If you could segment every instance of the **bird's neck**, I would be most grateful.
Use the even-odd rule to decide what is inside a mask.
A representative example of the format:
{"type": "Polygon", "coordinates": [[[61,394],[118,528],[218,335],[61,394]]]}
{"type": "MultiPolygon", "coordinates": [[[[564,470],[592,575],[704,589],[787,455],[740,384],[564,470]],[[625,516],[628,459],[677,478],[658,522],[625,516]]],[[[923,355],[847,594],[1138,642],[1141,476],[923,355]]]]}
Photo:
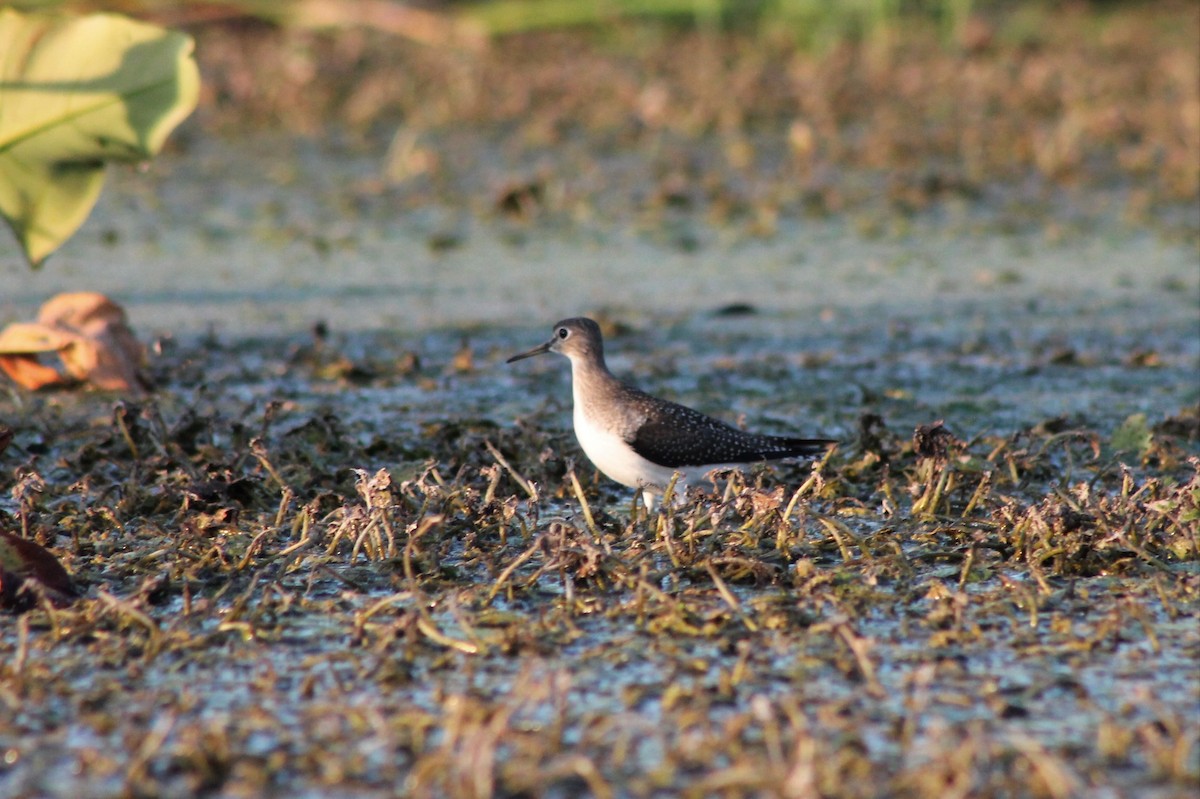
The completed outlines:
{"type": "Polygon", "coordinates": [[[610,402],[615,391],[619,389],[621,384],[609,370],[602,357],[572,358],[572,378],[573,398],[576,415],[581,413],[595,417],[604,405],[610,402]]]}

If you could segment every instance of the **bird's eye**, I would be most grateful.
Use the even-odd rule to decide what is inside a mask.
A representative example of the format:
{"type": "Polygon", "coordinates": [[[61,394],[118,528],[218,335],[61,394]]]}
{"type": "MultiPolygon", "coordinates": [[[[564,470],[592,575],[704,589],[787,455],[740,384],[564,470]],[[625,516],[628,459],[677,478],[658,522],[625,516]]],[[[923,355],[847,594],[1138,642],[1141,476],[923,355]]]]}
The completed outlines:
{"type": "Polygon", "coordinates": [[[557,331],[557,335],[559,339],[566,339],[569,335],[568,329],[564,327],[560,327],[557,331]]]}

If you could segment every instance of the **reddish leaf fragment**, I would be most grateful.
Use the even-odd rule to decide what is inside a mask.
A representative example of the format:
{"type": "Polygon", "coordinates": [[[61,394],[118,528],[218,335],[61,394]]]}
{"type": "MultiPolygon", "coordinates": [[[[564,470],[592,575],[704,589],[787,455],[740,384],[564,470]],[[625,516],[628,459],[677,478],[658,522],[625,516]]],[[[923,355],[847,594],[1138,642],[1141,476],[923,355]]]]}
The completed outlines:
{"type": "Polygon", "coordinates": [[[67,606],[80,595],[69,575],[59,562],[48,550],[34,542],[4,531],[0,531],[0,608],[20,613],[37,605],[39,593],[44,595],[56,606],[67,606]]]}
{"type": "Polygon", "coordinates": [[[23,387],[30,390],[37,390],[47,386],[59,384],[64,382],[64,378],[57,370],[52,367],[41,364],[35,355],[0,355],[0,368],[14,381],[23,387]]]}

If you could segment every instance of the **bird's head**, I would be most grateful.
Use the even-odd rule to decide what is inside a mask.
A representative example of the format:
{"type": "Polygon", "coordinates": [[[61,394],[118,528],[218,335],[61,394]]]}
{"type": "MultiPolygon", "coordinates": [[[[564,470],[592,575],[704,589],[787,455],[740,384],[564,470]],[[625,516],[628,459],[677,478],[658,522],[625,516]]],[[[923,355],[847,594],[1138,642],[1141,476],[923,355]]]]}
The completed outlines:
{"type": "Polygon", "coordinates": [[[509,357],[507,364],[547,352],[554,352],[564,355],[572,360],[602,357],[602,335],[599,325],[591,319],[583,317],[563,319],[555,324],[550,340],[528,351],[509,357]]]}

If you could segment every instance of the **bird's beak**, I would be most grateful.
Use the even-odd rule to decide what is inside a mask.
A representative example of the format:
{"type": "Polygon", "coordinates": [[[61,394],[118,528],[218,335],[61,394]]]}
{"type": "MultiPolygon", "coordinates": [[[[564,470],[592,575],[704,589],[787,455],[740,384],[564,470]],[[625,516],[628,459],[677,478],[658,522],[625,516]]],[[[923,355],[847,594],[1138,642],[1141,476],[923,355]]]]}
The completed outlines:
{"type": "Polygon", "coordinates": [[[506,363],[510,363],[545,353],[550,351],[554,341],[551,340],[528,351],[513,356],[507,359],[506,363]]]}

